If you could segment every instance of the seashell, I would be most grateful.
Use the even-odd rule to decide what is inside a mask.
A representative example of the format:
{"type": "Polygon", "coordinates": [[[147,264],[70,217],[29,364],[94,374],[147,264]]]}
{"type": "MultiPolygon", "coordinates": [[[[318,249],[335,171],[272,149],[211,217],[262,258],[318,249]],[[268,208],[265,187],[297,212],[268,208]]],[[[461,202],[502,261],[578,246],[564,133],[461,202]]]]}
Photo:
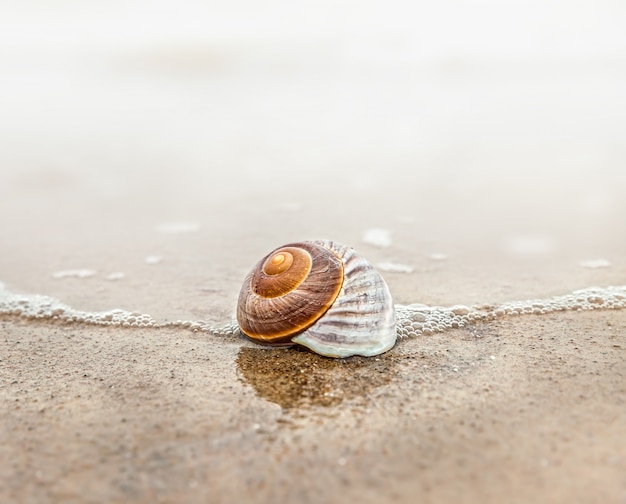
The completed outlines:
{"type": "Polygon", "coordinates": [[[279,247],[260,260],[246,277],[239,295],[237,310],[237,320],[242,333],[257,343],[279,346],[302,345],[322,355],[341,358],[354,355],[374,356],[385,352],[394,346],[396,339],[395,314],[392,297],[384,280],[371,264],[351,248],[332,241],[304,241],[279,247]]]}

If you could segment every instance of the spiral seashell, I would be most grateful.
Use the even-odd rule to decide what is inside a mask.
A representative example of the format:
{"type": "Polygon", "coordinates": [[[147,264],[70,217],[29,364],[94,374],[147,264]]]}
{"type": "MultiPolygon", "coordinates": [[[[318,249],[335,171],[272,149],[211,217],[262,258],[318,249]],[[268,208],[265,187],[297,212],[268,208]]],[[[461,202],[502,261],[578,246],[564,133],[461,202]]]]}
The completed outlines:
{"type": "Polygon", "coordinates": [[[333,357],[346,357],[354,355],[371,356],[385,352],[394,346],[396,337],[394,305],[387,285],[372,265],[350,247],[330,241],[309,241],[289,244],[274,250],[260,261],[245,278],[239,297],[237,308],[237,320],[242,333],[255,342],[279,346],[302,345],[322,355],[333,357]]]}

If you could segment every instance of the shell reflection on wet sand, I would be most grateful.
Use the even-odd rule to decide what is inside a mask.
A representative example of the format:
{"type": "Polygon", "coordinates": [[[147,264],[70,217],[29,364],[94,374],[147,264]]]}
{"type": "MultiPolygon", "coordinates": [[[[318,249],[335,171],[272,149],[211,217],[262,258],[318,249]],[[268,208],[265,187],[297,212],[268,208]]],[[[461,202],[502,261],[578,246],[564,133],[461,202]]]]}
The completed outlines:
{"type": "Polygon", "coordinates": [[[396,366],[399,358],[392,352],[373,358],[355,356],[344,359],[331,359],[320,356],[306,349],[296,347],[291,349],[279,348],[274,349],[242,347],[237,356],[237,368],[241,380],[253,387],[257,395],[286,409],[319,406],[323,407],[334,406],[348,399],[367,399],[374,390],[391,382],[397,374],[396,366]]]}

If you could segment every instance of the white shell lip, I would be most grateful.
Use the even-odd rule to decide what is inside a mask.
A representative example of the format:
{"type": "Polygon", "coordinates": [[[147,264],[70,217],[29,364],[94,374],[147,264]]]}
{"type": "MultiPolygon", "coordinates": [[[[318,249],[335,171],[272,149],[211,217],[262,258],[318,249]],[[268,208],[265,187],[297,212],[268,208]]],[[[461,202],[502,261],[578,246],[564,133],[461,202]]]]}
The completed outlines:
{"type": "Polygon", "coordinates": [[[369,357],[381,354],[391,349],[395,344],[397,338],[395,312],[392,297],[384,280],[371,264],[351,248],[331,241],[316,241],[316,243],[330,249],[342,259],[345,272],[344,283],[334,305],[318,321],[302,333],[292,338],[292,342],[306,347],[319,354],[330,357],[341,358],[357,355],[369,357]]]}
{"type": "Polygon", "coordinates": [[[360,356],[370,357],[382,354],[394,347],[396,340],[394,327],[394,331],[393,337],[388,337],[385,342],[379,342],[378,345],[374,344],[362,345],[363,346],[355,345],[341,347],[330,345],[319,344],[313,339],[308,338],[304,333],[292,339],[293,342],[306,347],[318,354],[328,357],[339,358],[345,358],[357,355],[360,356]]]}

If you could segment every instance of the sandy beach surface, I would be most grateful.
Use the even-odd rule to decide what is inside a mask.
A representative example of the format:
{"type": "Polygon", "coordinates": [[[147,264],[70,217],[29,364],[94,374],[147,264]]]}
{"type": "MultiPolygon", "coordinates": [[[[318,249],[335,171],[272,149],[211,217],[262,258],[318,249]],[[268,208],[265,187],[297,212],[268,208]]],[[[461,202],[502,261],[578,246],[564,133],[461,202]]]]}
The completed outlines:
{"type": "Polygon", "coordinates": [[[626,309],[601,309],[504,316],[400,340],[391,351],[374,358],[329,359],[298,348],[267,349],[240,337],[174,326],[142,327],[104,326],[8,313],[2,303],[21,295],[27,304],[49,295],[61,313],[88,313],[122,309],[164,324],[180,320],[218,328],[232,320],[242,280],[251,267],[274,247],[297,240],[331,239],[353,246],[380,269],[397,304],[492,306],[514,301],[546,300],[582,289],[626,286],[626,41],[622,6],[527,2],[425,5],[376,3],[295,6],[241,2],[224,6],[135,1],[88,7],[59,2],[56,9],[9,6],[0,18],[0,38],[11,50],[0,54],[0,330],[0,503],[156,502],[468,502],[626,503],[626,309]]]}

